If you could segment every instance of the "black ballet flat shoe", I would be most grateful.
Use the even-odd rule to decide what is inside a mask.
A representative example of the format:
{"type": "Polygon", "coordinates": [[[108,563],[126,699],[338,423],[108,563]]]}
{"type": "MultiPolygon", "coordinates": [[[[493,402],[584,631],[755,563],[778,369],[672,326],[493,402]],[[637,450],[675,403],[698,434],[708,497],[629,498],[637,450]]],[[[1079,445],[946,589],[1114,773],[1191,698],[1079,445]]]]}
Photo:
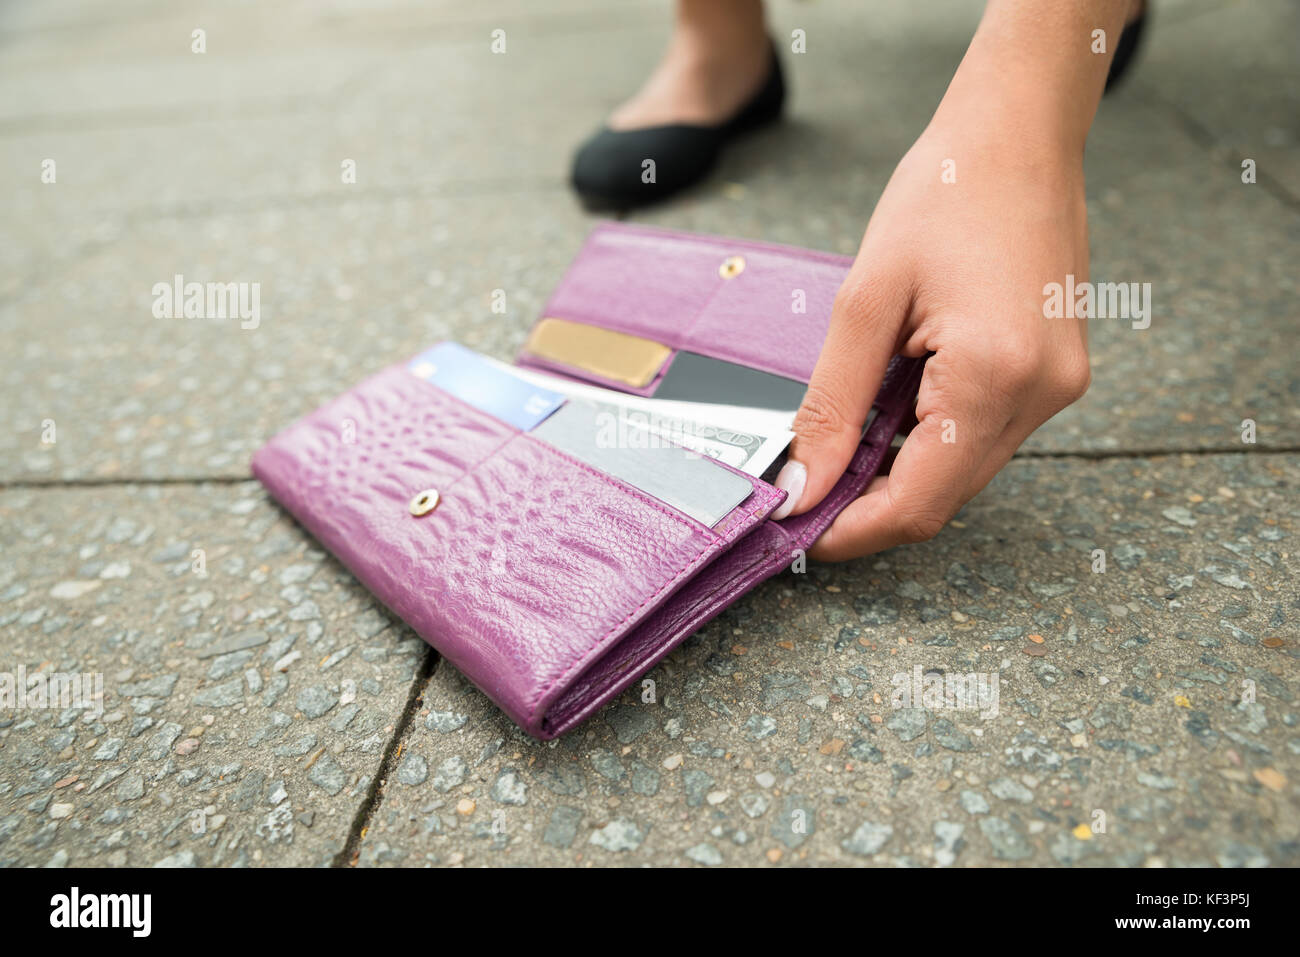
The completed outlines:
{"type": "Polygon", "coordinates": [[[724,147],[738,135],[779,118],[786,94],[780,61],[773,46],[768,77],[757,93],[730,119],[714,126],[676,124],[621,131],[602,128],[577,149],[572,169],[571,184],[587,208],[593,210],[625,209],[661,201],[706,177],[724,147]]]}
{"type": "Polygon", "coordinates": [[[1105,92],[1109,93],[1127,73],[1139,48],[1148,16],[1150,4],[1148,2],[1136,19],[1125,26],[1119,39],[1106,81],[1105,92]]]}

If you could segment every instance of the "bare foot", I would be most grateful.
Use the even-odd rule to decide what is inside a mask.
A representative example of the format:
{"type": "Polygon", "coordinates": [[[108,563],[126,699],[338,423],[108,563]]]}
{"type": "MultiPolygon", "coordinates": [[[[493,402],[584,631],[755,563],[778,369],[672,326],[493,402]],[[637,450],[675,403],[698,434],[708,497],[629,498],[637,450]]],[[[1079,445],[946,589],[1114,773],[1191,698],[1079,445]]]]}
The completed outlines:
{"type": "Polygon", "coordinates": [[[770,48],[760,0],[680,0],[674,32],[662,60],[640,91],[614,111],[607,123],[612,130],[625,130],[672,124],[715,125],[729,119],[761,88],[770,69],[770,48]]]}

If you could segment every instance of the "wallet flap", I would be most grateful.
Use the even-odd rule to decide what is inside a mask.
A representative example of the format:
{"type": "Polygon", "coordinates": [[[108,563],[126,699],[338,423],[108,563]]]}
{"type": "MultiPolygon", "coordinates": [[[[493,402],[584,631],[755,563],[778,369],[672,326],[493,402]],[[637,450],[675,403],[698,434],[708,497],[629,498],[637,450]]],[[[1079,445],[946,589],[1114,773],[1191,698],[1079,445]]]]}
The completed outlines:
{"type": "MultiPolygon", "coordinates": [[[[769,243],[692,234],[623,223],[605,223],[595,227],[548,302],[541,318],[558,318],[595,325],[649,339],[674,349],[694,352],[804,382],[809,380],[828,328],[834,298],[852,262],[852,258],[769,243]]],[[[518,362],[563,372],[567,369],[523,353],[518,362]]],[[[638,394],[652,394],[654,386],[635,390],[582,372],[582,377],[638,394]]]]}

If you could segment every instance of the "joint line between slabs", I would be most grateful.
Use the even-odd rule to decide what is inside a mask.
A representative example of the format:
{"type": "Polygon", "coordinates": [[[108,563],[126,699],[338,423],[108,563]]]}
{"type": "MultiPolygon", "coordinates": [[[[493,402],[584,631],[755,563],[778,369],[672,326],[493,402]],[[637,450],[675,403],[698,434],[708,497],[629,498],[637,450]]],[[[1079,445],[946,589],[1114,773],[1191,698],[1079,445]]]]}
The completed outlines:
{"type": "MultiPolygon", "coordinates": [[[[1110,460],[1191,456],[1201,457],[1242,455],[1271,457],[1300,454],[1300,444],[1243,449],[1237,446],[1200,448],[1163,447],[1097,451],[1087,450],[1021,450],[1014,455],[1012,461],[1045,460],[1075,460],[1100,462],[1110,460]]],[[[29,479],[0,480],[0,491],[47,491],[86,488],[118,488],[131,486],[152,487],[218,485],[237,485],[256,481],[252,475],[216,475],[208,476],[102,478],[33,480],[29,479]]]]}
{"type": "Polygon", "coordinates": [[[383,800],[383,790],[395,768],[398,749],[423,704],[424,694],[441,658],[432,647],[426,647],[425,657],[413,679],[406,703],[394,726],[393,734],[386,745],[384,753],[364,797],[359,805],[343,847],[332,860],[330,866],[337,868],[354,867],[359,859],[361,842],[383,800]]]}

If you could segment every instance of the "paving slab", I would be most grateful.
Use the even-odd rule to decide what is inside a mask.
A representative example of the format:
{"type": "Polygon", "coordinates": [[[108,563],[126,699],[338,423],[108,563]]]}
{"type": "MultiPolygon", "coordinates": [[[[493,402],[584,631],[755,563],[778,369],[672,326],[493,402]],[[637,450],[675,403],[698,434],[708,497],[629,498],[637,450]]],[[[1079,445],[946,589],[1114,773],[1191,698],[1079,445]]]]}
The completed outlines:
{"type": "Polygon", "coordinates": [[[191,30],[202,26],[226,42],[212,44],[208,51],[273,56],[287,48],[343,48],[353,51],[376,51],[386,56],[415,46],[489,37],[493,28],[518,28],[525,34],[569,33],[629,23],[668,23],[665,7],[656,0],[621,0],[616,4],[593,4],[586,0],[559,0],[541,6],[528,0],[481,0],[471,5],[452,0],[335,0],[305,5],[294,0],[268,0],[255,4],[208,5],[194,0],[126,0],[108,7],[93,0],[67,0],[59,4],[10,4],[0,11],[0,43],[9,46],[5,69],[68,58],[70,38],[83,54],[82,62],[108,62],[168,48],[180,35],[188,52],[191,30]]]}
{"type": "Polygon", "coordinates": [[[511,357],[592,223],[564,191],[524,192],[453,199],[418,197],[155,220],[135,225],[49,283],[0,308],[0,329],[17,344],[0,388],[6,421],[0,440],[0,472],[10,481],[246,476],[250,455],[270,435],[365,376],[447,337],[503,359],[511,357]],[[197,282],[258,285],[258,319],[155,318],[155,283],[172,284],[176,275],[197,282]],[[493,292],[504,292],[504,312],[493,312],[493,292]],[[54,422],[54,443],[43,429],[54,422]]]}
{"type": "Polygon", "coordinates": [[[0,688],[20,675],[53,674],[98,674],[100,701],[30,699],[0,708],[0,866],[328,865],[342,852],[428,652],[425,644],[387,615],[343,569],[321,552],[253,483],[4,491],[0,502],[0,688]]]}
{"type": "Polygon", "coordinates": [[[0,69],[0,127],[11,128],[58,118],[81,122],[103,116],[182,115],[187,111],[263,107],[338,97],[377,57],[381,51],[345,41],[323,42],[309,30],[314,18],[300,7],[296,16],[288,5],[227,5],[217,10],[201,4],[135,4],[113,12],[99,4],[83,3],[67,8],[74,18],[39,29],[23,12],[0,18],[0,37],[10,49],[0,69]],[[295,29],[307,28],[308,39],[295,41],[295,29]]]}
{"type": "MultiPolygon", "coordinates": [[[[8,61],[0,73],[0,102],[10,96],[15,114],[0,120],[0,169],[4,174],[3,197],[12,214],[0,228],[0,297],[11,298],[90,252],[116,240],[132,223],[177,214],[229,213],[291,202],[343,202],[357,196],[416,196],[430,190],[506,193],[565,181],[571,148],[603,114],[589,72],[573,69],[561,76],[550,64],[581,62],[593,52],[618,65],[617,51],[636,37],[624,26],[618,43],[596,43],[589,34],[542,33],[543,46],[521,42],[538,29],[522,23],[516,52],[494,58],[484,40],[486,26],[474,35],[429,31],[417,47],[402,42],[396,51],[348,41],[346,25],[369,21],[360,14],[335,27],[323,41],[313,18],[282,14],[249,24],[250,9],[223,10],[241,41],[238,56],[204,58],[162,48],[163,38],[148,30],[112,42],[95,58],[100,32],[55,30],[57,55],[8,61]],[[292,59],[296,56],[329,60],[326,73],[292,59]],[[123,71],[145,87],[137,92],[115,76],[123,71]],[[351,52],[352,66],[336,64],[340,46],[351,52]],[[160,69],[175,70],[177,81],[157,82],[160,69]],[[343,162],[350,161],[349,182],[343,183],[343,162]],[[465,84],[468,75],[482,76],[482,83],[465,84]]],[[[158,28],[175,34],[187,19],[158,28]]]]}
{"type": "Polygon", "coordinates": [[[444,662],[434,672],[361,848],[362,864],[747,865],[854,864],[929,865],[1295,865],[1300,857],[1300,813],[1294,796],[1300,761],[1296,560],[1298,455],[1258,455],[1015,462],[935,541],[854,562],[783,574],[731,608],[669,656],[648,678],[571,735],[551,744],[529,740],[444,662]],[[986,682],[999,701],[926,698],[925,676],[986,682]],[[913,678],[922,685],[915,699],[895,697],[913,678]],[[1096,571],[1095,549],[1105,550],[1104,571],[1096,571]]]}
{"type": "MultiPolygon", "coordinates": [[[[432,186],[518,189],[522,185],[558,186],[566,180],[572,147],[598,123],[606,108],[604,89],[630,85],[640,79],[619,51],[637,42],[636,30],[627,27],[595,33],[544,35],[507,56],[493,56],[485,42],[452,39],[383,57],[368,81],[349,84],[343,94],[328,90],[296,109],[259,109],[231,95],[221,111],[197,109],[150,117],[105,115],[99,123],[18,123],[0,138],[0,163],[8,199],[25,224],[74,222],[95,214],[128,213],[134,218],[223,205],[225,211],[280,199],[365,193],[369,191],[417,193],[432,186]],[[345,159],[355,162],[355,181],[344,191],[341,166],[345,159]],[[58,178],[54,185],[41,180],[42,164],[52,158],[58,178]],[[562,73],[554,68],[556,61],[572,65],[562,73]],[[622,83],[604,80],[612,73],[620,74],[622,83]]],[[[267,88],[275,89],[274,77],[265,77],[267,88]]],[[[11,78],[1,89],[20,86],[11,78]]]]}
{"type": "Polygon", "coordinates": [[[1135,75],[1137,92],[1174,107],[1195,135],[1213,145],[1240,177],[1242,160],[1254,159],[1260,184],[1288,196],[1293,205],[1300,207],[1300,80],[1296,68],[1296,50],[1300,40],[1300,9],[1285,0],[1262,0],[1250,3],[1222,3],[1195,16],[1165,17],[1159,4],[1141,72],[1135,75]]]}
{"type": "Polygon", "coordinates": [[[26,7],[0,22],[0,44],[9,36],[12,54],[0,64],[0,165],[9,217],[0,229],[0,297],[10,297],[119,236],[130,223],[175,214],[227,213],[307,200],[338,203],[350,196],[416,196],[428,190],[510,191],[565,182],[572,147],[606,111],[602,91],[632,84],[644,69],[623,56],[647,18],[635,5],[603,16],[559,6],[542,17],[518,4],[489,4],[467,19],[462,8],[414,4],[325,8],[273,5],[212,10],[144,4],[124,12],[86,11],[87,22],[32,24],[26,7]],[[214,37],[208,54],[188,53],[188,33],[195,22],[205,23],[214,37]],[[499,57],[488,46],[492,23],[507,23],[515,44],[499,57]],[[344,185],[342,163],[354,164],[344,185]],[[622,82],[603,82],[612,69],[622,82]]]}

